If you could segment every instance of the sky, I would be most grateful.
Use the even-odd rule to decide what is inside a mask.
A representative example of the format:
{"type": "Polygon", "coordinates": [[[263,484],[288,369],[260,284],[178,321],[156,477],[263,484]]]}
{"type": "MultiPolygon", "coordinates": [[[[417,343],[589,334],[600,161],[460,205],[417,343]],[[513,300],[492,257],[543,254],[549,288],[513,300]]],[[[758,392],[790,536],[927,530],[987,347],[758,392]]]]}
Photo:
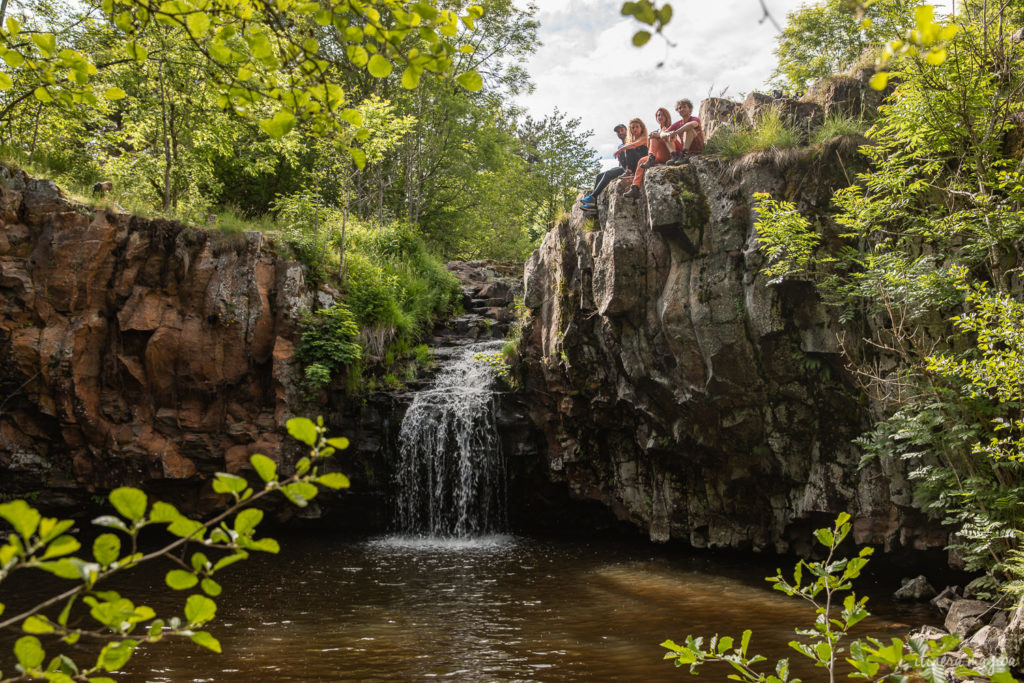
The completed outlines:
{"type": "MultiPolygon", "coordinates": [[[[536,87],[533,93],[518,99],[533,117],[542,117],[556,109],[581,120],[581,127],[596,132],[590,143],[606,159],[619,144],[611,129],[637,115],[651,128],[655,128],[654,111],[662,105],[675,115],[673,105],[679,98],[690,98],[698,110],[701,100],[714,95],[741,101],[750,92],[764,87],[775,67],[774,46],[778,31],[769,20],[758,23],[764,13],[758,0],[676,0],[672,3],[675,13],[665,32],[674,47],[656,35],[642,48],[632,47],[631,36],[642,26],[631,17],[621,16],[622,0],[538,0],[541,46],[527,65],[536,87]]],[[[763,0],[774,18],[784,27],[787,14],[805,4],[806,0],[763,0]]]]}

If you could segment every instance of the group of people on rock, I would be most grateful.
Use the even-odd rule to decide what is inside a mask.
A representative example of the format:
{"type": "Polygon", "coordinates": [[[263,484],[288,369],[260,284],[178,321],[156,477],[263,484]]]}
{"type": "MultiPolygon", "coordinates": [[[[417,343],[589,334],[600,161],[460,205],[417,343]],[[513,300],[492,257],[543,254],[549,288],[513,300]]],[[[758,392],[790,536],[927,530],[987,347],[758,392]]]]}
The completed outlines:
{"type": "Polygon", "coordinates": [[[595,211],[597,198],[606,186],[618,177],[632,177],[632,181],[622,195],[630,200],[639,197],[645,171],[656,164],[679,165],[688,163],[690,156],[701,153],[705,144],[699,118],[692,115],[693,107],[691,100],[683,99],[677,102],[675,108],[680,118],[674,122],[668,110],[662,106],[654,114],[660,128],[649,133],[640,118],[631,119],[628,127],[622,123],[615,126],[614,131],[621,143],[615,153],[619,166],[600,173],[596,178],[594,188],[580,200],[583,210],[595,211]]]}

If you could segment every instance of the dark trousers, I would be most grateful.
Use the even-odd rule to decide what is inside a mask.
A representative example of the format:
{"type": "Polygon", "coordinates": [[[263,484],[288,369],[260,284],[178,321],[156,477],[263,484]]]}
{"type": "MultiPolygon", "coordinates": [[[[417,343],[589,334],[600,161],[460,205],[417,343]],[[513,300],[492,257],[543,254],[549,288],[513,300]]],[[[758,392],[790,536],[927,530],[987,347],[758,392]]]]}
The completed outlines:
{"type": "Polygon", "coordinates": [[[621,166],[618,166],[598,174],[596,178],[594,189],[591,194],[596,199],[600,193],[611,181],[625,173],[626,169],[621,166]]]}

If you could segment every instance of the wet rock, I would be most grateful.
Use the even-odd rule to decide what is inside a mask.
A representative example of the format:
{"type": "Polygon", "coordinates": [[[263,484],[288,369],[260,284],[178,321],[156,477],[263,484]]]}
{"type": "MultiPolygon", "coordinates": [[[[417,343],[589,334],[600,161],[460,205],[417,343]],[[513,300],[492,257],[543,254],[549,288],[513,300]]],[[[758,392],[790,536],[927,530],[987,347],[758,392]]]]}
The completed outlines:
{"type": "Polygon", "coordinates": [[[936,595],[936,591],[930,584],[925,576],[921,575],[911,579],[904,579],[901,588],[896,591],[893,595],[893,599],[899,601],[923,601],[928,600],[936,595]]]}

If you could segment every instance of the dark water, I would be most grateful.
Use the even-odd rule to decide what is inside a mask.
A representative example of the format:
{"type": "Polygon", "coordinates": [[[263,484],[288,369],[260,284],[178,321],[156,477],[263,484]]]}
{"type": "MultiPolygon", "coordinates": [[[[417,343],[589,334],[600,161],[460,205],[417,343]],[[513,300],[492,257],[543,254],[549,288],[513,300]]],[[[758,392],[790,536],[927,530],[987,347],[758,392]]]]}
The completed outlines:
{"type": "MultiPolygon", "coordinates": [[[[690,677],[663,660],[662,639],[682,640],[686,633],[739,635],[745,627],[754,630],[751,648],[770,657],[800,657],[784,645],[793,638],[792,625],[811,623],[814,614],[798,600],[770,590],[762,578],[773,569],[741,560],[665,556],[652,548],[611,543],[556,542],[499,535],[481,540],[444,543],[389,538],[366,541],[311,539],[286,540],[281,557],[253,559],[223,573],[225,592],[218,600],[219,614],[211,629],[225,649],[219,656],[187,643],[158,643],[138,652],[124,680],[167,681],[418,680],[442,678],[464,681],[673,680],[690,677]]],[[[868,607],[885,615],[867,619],[865,631],[881,635],[902,635],[911,626],[935,620],[928,607],[897,608],[872,601],[868,607]]],[[[729,670],[707,668],[701,680],[724,681],[729,670]]],[[[805,668],[800,674],[808,681],[824,680],[823,671],[805,668]]],[[[169,605],[184,603],[179,593],[169,605]]]]}

